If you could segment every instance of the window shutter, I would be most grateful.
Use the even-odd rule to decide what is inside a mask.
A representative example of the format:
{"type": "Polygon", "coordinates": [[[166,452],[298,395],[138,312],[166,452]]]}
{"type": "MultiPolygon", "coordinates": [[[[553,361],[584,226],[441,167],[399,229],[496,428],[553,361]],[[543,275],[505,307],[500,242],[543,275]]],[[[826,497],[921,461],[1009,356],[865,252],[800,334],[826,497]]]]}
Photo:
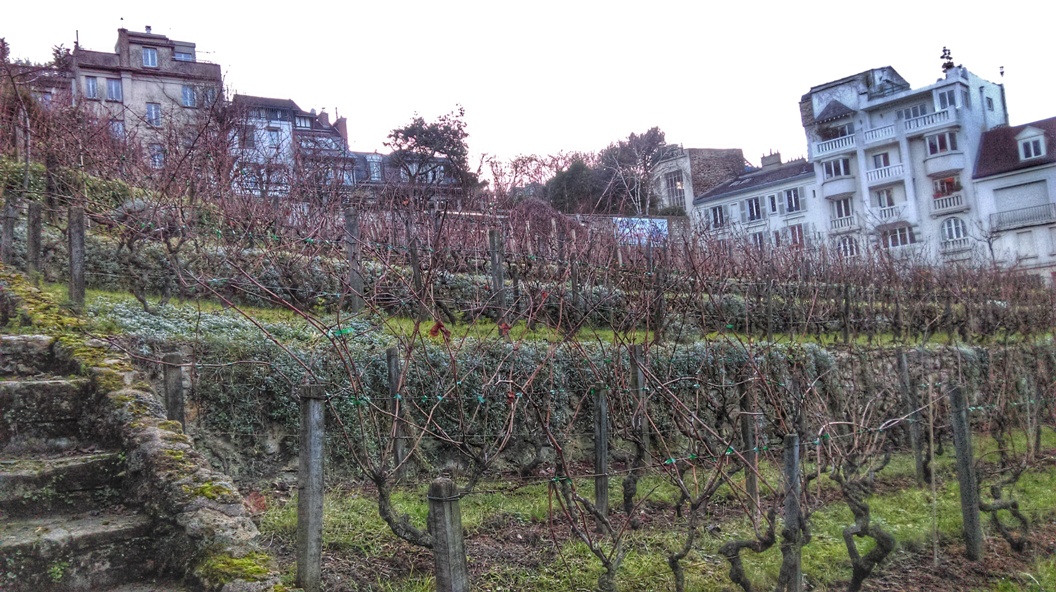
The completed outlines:
{"type": "Polygon", "coordinates": [[[786,209],[787,195],[783,192],[777,194],[778,215],[783,215],[786,213],[786,209]]]}
{"type": "Polygon", "coordinates": [[[799,195],[799,207],[800,211],[807,211],[807,202],[805,190],[805,186],[798,189],[799,195]]]}
{"type": "Polygon", "coordinates": [[[740,210],[740,219],[741,223],[745,223],[748,221],[747,206],[747,201],[745,200],[739,202],[740,210]]]}

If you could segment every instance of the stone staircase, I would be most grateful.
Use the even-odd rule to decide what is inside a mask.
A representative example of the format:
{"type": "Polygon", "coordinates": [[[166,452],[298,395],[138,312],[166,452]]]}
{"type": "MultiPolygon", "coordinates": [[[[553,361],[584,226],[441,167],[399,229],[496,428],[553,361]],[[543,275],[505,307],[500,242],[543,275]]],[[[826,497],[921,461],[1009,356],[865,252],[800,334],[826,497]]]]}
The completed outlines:
{"type": "Polygon", "coordinates": [[[60,362],[52,357],[48,337],[3,335],[0,345],[0,591],[94,591],[133,592],[186,590],[158,563],[159,552],[154,543],[159,525],[137,504],[130,502],[126,480],[126,458],[117,435],[103,433],[91,416],[99,397],[86,378],[70,378],[60,362]]]}

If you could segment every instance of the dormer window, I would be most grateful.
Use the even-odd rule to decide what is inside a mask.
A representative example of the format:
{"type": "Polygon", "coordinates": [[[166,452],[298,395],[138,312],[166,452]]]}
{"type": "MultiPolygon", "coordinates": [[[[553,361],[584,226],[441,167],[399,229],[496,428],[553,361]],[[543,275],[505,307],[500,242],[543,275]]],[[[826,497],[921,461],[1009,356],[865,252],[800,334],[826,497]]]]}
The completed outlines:
{"type": "Polygon", "coordinates": [[[1046,143],[1044,133],[1042,130],[1032,127],[1028,127],[1016,136],[1020,160],[1024,161],[1041,157],[1046,156],[1046,143]]]}
{"type": "Polygon", "coordinates": [[[309,117],[297,116],[295,119],[295,123],[296,127],[301,128],[311,128],[311,120],[309,117]]]}
{"type": "Polygon", "coordinates": [[[158,58],[157,49],[155,48],[144,47],[142,51],[142,59],[144,67],[158,67],[158,58]]]}

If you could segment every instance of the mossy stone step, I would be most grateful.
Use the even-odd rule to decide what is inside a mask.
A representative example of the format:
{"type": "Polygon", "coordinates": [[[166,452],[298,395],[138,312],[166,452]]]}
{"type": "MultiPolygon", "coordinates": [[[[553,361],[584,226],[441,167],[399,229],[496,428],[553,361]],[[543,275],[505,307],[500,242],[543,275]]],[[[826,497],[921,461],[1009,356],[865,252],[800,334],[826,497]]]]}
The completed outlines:
{"type": "Polygon", "coordinates": [[[104,508],[119,499],[125,462],[123,455],[117,452],[84,452],[60,456],[22,455],[11,457],[0,456],[0,516],[17,517],[43,516],[64,511],[82,511],[104,508]]]}
{"type": "Polygon", "coordinates": [[[76,515],[0,522],[0,589],[10,592],[25,592],[47,590],[58,592],[103,589],[121,584],[145,580],[156,568],[150,537],[153,525],[147,516],[135,513],[100,512],[76,515]]]}
{"type": "Polygon", "coordinates": [[[0,376],[29,375],[54,371],[55,361],[52,349],[54,338],[41,335],[0,335],[0,376]]]}
{"type": "Polygon", "coordinates": [[[89,380],[82,378],[24,378],[16,380],[0,380],[0,450],[8,452],[18,450],[62,450],[76,447],[82,435],[81,418],[89,400],[89,380]]]}

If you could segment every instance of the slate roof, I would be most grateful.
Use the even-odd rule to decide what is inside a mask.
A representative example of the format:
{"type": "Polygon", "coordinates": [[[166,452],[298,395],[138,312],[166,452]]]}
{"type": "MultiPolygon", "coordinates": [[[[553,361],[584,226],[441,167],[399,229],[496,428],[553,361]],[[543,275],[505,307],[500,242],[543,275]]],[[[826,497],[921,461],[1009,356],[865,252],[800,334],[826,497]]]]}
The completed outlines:
{"type": "Polygon", "coordinates": [[[1031,168],[1041,165],[1056,163],[1056,117],[1046,119],[1017,126],[1006,126],[995,128],[984,133],[981,138],[978,158],[973,176],[974,180],[1000,174],[1031,168]],[[1045,156],[1024,161],[1020,161],[1019,148],[1016,136],[1029,126],[1045,131],[1045,156]]]}
{"type": "Polygon", "coordinates": [[[833,100],[827,105],[815,119],[816,122],[824,122],[840,118],[845,116],[852,115],[854,111],[837,100],[833,100]]]}
{"type": "Polygon", "coordinates": [[[712,201],[733,195],[742,194],[788,181],[802,176],[806,180],[812,179],[815,175],[813,164],[809,163],[804,159],[797,159],[772,168],[755,170],[723,183],[712,189],[694,198],[694,205],[712,201]]]}
{"type": "Polygon", "coordinates": [[[296,112],[301,112],[301,110],[294,101],[287,99],[282,99],[236,94],[232,99],[232,103],[236,105],[240,105],[267,108],[292,110],[296,112]]]}

